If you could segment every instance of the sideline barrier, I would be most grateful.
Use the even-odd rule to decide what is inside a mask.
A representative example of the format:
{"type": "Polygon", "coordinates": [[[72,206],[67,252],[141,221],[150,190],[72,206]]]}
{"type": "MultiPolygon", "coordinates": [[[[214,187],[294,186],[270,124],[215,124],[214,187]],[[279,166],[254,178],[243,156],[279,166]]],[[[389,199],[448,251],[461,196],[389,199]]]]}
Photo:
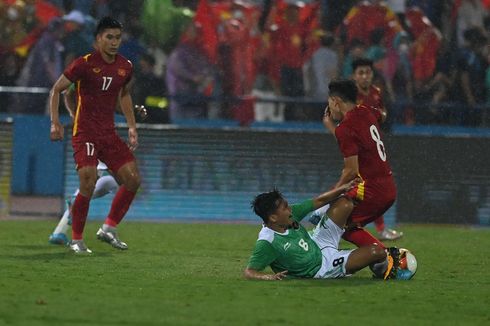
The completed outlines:
{"type": "MultiPolygon", "coordinates": [[[[221,220],[258,222],[250,208],[250,200],[259,192],[266,191],[276,186],[293,202],[307,198],[329,189],[338,180],[343,161],[333,137],[323,131],[310,130],[303,132],[295,130],[247,129],[229,127],[225,129],[215,129],[180,127],[169,125],[140,125],[139,130],[140,146],[136,153],[142,177],[142,186],[128,214],[129,219],[221,220]]],[[[389,225],[396,219],[403,222],[420,222],[477,224],[490,225],[490,176],[488,138],[404,136],[386,135],[385,140],[398,187],[398,198],[395,206],[387,215],[389,225]]],[[[71,146],[67,145],[65,153],[65,194],[70,196],[79,184],[75,173],[71,146]]],[[[104,218],[109,211],[112,195],[91,202],[90,218],[104,218]]],[[[126,139],[127,129],[119,128],[120,134],[126,139]]]]}
{"type": "MultiPolygon", "coordinates": [[[[330,158],[330,162],[324,162],[323,150],[336,149],[333,139],[325,142],[321,134],[310,137],[297,137],[293,134],[276,131],[272,132],[248,131],[240,128],[214,129],[201,129],[181,128],[173,126],[155,125],[139,127],[139,147],[136,153],[142,177],[142,186],[128,214],[128,218],[143,219],[160,219],[248,220],[257,221],[250,209],[250,200],[260,191],[266,191],[275,185],[285,193],[291,201],[303,199],[318,193],[320,189],[328,189],[336,180],[341,161],[339,154],[330,158]]],[[[75,174],[71,146],[66,146],[65,185],[66,194],[70,195],[78,185],[78,180],[75,174]]],[[[93,200],[91,204],[90,217],[102,218],[106,216],[112,197],[93,200]]],[[[121,129],[121,135],[126,138],[126,129],[121,129]]]]}
{"type": "Polygon", "coordinates": [[[490,159],[490,139],[484,136],[478,137],[439,135],[441,136],[412,136],[390,136],[388,143],[388,151],[398,185],[397,216],[398,220],[404,222],[456,223],[490,225],[490,159]]]}

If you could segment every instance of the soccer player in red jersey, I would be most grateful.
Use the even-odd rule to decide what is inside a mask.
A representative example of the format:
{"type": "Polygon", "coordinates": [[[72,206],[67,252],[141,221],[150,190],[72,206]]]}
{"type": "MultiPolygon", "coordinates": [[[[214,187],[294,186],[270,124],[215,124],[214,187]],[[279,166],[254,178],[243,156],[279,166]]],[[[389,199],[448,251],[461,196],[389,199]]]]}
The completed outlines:
{"type": "MultiPolygon", "coordinates": [[[[373,67],[373,63],[371,60],[364,58],[359,58],[352,63],[353,69],[353,75],[352,77],[357,87],[357,104],[361,104],[367,107],[377,108],[382,114],[382,118],[380,122],[383,122],[387,113],[383,101],[380,88],[373,85],[373,76],[374,72],[373,67]]],[[[383,240],[395,240],[402,237],[404,233],[385,227],[384,218],[382,215],[374,221],[378,235],[378,239],[383,240]]],[[[335,135],[336,126],[328,116],[324,120],[325,127],[330,130],[331,133],[335,135]]],[[[310,220],[314,221],[319,218],[315,217],[310,220]]]]}
{"type": "Polygon", "coordinates": [[[357,104],[362,104],[366,106],[374,107],[386,113],[386,109],[384,105],[380,88],[376,87],[373,83],[374,72],[373,65],[373,61],[369,59],[365,58],[358,58],[352,62],[353,73],[352,78],[355,82],[358,90],[357,99],[357,104]]]}
{"type": "MultiPolygon", "coordinates": [[[[358,58],[352,63],[353,69],[353,79],[355,82],[358,90],[357,99],[357,104],[362,104],[366,106],[376,108],[382,112],[385,117],[387,114],[382,97],[381,90],[373,84],[373,76],[374,74],[373,63],[370,59],[362,58],[358,58]]],[[[379,240],[395,240],[402,237],[404,233],[385,227],[384,218],[385,217],[381,216],[374,221],[379,240]]]]}
{"type": "Polygon", "coordinates": [[[389,164],[379,125],[386,118],[386,113],[379,109],[361,104],[356,104],[358,90],[354,81],[349,80],[332,81],[329,85],[329,96],[325,119],[333,119],[341,121],[335,130],[335,135],[341,151],[344,157],[344,167],[337,186],[345,183],[360,176],[363,181],[345,195],[350,198],[356,203],[348,222],[347,230],[344,234],[343,238],[359,246],[369,245],[375,243],[383,247],[385,246],[362,227],[382,216],[394,203],[396,196],[396,188],[390,165],[389,164]]]}
{"type": "Polygon", "coordinates": [[[124,250],[129,247],[117,237],[116,228],[126,213],[140,185],[140,175],[132,152],[138,145],[138,139],[132,101],[128,85],[131,79],[133,70],[131,62],[118,54],[122,33],[122,24],[113,18],[105,17],[99,21],[96,30],[96,51],[79,58],[70,64],[51,89],[49,102],[51,117],[50,139],[54,141],[63,140],[63,128],[59,120],[59,95],[73,83],[76,83],[77,97],[77,107],[74,121],[72,143],[76,165],[80,183],[80,190],[73,203],[72,210],[72,241],[69,248],[77,253],[91,253],[83,241],[83,232],[91,198],[97,178],[97,165],[99,160],[105,163],[121,184],[115,196],[109,213],[103,225],[97,232],[97,239],[110,243],[113,247],[124,250]],[[115,134],[114,115],[118,100],[128,125],[129,147],[115,134]]]}

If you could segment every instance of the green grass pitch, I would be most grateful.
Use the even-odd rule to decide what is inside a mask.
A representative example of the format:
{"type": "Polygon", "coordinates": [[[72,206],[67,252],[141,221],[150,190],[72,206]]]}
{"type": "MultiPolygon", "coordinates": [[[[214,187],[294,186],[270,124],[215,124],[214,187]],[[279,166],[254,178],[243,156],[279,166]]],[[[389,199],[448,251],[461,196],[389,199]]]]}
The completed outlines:
{"type": "Polygon", "coordinates": [[[90,222],[85,229],[86,244],[95,252],[90,256],[75,256],[65,248],[47,244],[47,238],[56,223],[52,221],[0,221],[0,325],[490,325],[490,229],[480,229],[444,226],[401,226],[407,237],[395,244],[409,249],[416,255],[419,265],[417,275],[410,281],[381,281],[371,279],[369,271],[365,270],[349,278],[336,280],[291,280],[271,282],[243,280],[242,273],[258,234],[259,225],[209,224],[177,224],[125,222],[120,227],[121,238],[129,243],[130,249],[124,253],[94,239],[98,223],[90,222]]]}

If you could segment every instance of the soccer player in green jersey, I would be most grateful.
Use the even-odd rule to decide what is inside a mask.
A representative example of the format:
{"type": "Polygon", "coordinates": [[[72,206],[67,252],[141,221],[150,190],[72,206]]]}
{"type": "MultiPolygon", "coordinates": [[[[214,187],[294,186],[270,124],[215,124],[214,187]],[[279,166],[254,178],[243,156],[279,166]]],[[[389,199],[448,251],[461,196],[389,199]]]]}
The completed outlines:
{"type": "Polygon", "coordinates": [[[287,201],[279,191],[275,190],[257,195],[252,203],[253,211],[263,219],[264,225],[260,232],[252,255],[244,272],[244,276],[249,279],[272,280],[280,280],[286,277],[307,278],[337,278],[344,277],[371,265],[381,265],[385,267],[375,276],[387,279],[391,278],[394,265],[390,252],[375,244],[351,250],[339,250],[338,246],[347,220],[353,208],[353,202],[349,199],[341,195],[347,191],[359,180],[355,180],[339,187],[296,205],[289,205],[287,201]],[[315,229],[311,237],[308,232],[299,222],[311,211],[335,201],[315,229]],[[263,273],[263,269],[270,266],[274,274],[263,273]]]}

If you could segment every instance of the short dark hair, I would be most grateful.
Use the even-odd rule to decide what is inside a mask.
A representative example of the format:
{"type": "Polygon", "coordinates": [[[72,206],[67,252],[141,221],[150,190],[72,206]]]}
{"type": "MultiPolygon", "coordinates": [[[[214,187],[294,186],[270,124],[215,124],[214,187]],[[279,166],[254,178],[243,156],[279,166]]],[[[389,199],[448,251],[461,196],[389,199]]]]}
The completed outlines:
{"type": "Polygon", "coordinates": [[[329,83],[329,96],[336,96],[340,97],[343,101],[347,102],[356,103],[357,99],[357,87],[354,81],[346,79],[340,80],[335,80],[329,83]]]}
{"type": "Polygon", "coordinates": [[[259,194],[255,197],[251,203],[251,206],[255,214],[262,218],[262,219],[266,225],[269,220],[270,215],[272,215],[278,208],[280,203],[284,201],[284,198],[280,191],[275,188],[268,192],[259,194]]]}
{"type": "Polygon", "coordinates": [[[96,36],[103,32],[107,29],[123,29],[123,25],[117,20],[109,16],[105,16],[99,21],[96,28],[95,33],[96,36]]]}
{"type": "Polygon", "coordinates": [[[372,68],[370,69],[374,69],[373,66],[373,61],[367,58],[357,58],[352,62],[352,66],[353,72],[359,67],[364,66],[368,66],[372,68]]]}

